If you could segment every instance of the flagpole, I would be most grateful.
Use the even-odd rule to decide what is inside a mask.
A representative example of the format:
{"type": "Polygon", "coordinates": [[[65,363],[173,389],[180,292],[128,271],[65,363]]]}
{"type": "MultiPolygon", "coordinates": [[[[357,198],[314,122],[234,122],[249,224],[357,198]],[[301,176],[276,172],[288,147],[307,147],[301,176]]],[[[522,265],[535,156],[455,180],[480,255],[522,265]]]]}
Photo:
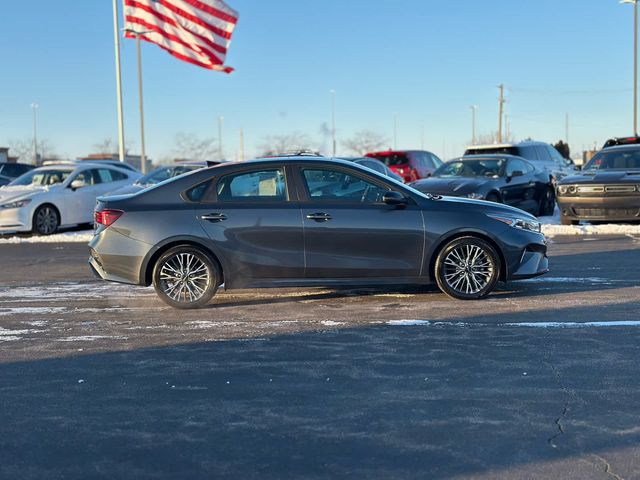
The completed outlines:
{"type": "Polygon", "coordinates": [[[119,153],[119,158],[120,162],[124,162],[125,158],[124,143],[125,145],[124,130],[122,92],[121,77],[120,54],[119,23],[118,7],[117,3],[119,0],[113,0],[113,12],[114,34],[115,55],[116,77],[117,103],[118,127],[119,153]]]}
{"type": "Polygon", "coordinates": [[[143,99],[143,81],[142,72],[141,49],[140,33],[136,33],[137,50],[138,76],[139,98],[140,121],[141,149],[141,171],[144,175],[146,172],[146,163],[145,140],[145,133],[143,99]]]}

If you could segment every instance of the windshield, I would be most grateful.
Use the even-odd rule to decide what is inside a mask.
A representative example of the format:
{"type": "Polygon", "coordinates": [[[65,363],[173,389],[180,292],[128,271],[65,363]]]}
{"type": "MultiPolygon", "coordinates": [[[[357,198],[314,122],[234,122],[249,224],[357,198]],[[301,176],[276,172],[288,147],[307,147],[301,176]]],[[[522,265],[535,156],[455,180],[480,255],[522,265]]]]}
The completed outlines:
{"type": "Polygon", "coordinates": [[[154,185],[166,180],[200,168],[197,166],[176,166],[174,167],[164,167],[156,170],[147,175],[140,178],[136,183],[140,185],[154,185]]]}
{"type": "Polygon", "coordinates": [[[36,169],[26,173],[19,177],[9,184],[11,186],[49,186],[63,183],[69,176],[72,172],[72,170],[53,170],[55,169],[40,170],[36,169]]]}
{"type": "Polygon", "coordinates": [[[625,149],[624,150],[610,151],[604,150],[595,155],[582,170],[640,170],[640,149],[625,149]]]}
{"type": "Polygon", "coordinates": [[[477,160],[461,160],[448,162],[440,167],[434,172],[434,176],[441,177],[500,177],[502,173],[504,162],[502,159],[479,159],[477,160]]]}

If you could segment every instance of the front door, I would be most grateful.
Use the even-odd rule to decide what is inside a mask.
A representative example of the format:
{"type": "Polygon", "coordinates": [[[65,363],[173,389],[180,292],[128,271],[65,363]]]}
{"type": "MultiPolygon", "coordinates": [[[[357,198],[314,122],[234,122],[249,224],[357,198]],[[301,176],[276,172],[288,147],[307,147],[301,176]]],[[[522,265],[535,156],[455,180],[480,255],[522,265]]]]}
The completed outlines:
{"type": "Polygon", "coordinates": [[[216,182],[210,200],[197,205],[195,213],[198,221],[225,261],[225,281],[237,287],[259,280],[297,278],[304,278],[304,250],[301,214],[299,205],[291,200],[286,180],[285,171],[282,167],[250,169],[220,177],[216,182]]]}
{"type": "Polygon", "coordinates": [[[381,197],[392,188],[378,179],[338,167],[314,166],[300,166],[299,171],[303,190],[302,215],[304,226],[306,269],[306,278],[372,278],[415,277],[421,274],[424,245],[424,227],[422,213],[417,204],[398,207],[384,204],[381,197]]]}

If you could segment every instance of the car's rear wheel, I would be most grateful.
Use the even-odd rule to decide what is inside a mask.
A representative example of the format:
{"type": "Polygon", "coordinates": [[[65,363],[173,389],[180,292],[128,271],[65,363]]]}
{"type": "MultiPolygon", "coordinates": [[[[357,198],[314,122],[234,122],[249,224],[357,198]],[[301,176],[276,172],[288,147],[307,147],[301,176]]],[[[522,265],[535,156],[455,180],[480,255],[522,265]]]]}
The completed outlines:
{"type": "Polygon", "coordinates": [[[155,264],[153,272],[153,285],[157,294],[164,302],[173,307],[183,309],[189,309],[198,308],[208,303],[215,294],[220,283],[221,275],[217,263],[201,249],[188,245],[172,247],[160,257],[155,264]]]}
{"type": "Polygon", "coordinates": [[[58,230],[60,223],[60,217],[58,212],[54,206],[46,204],[37,208],[34,214],[33,221],[33,231],[41,235],[50,235],[54,233],[58,230]]]}
{"type": "Polygon", "coordinates": [[[437,257],[435,267],[435,278],[438,286],[444,293],[453,298],[465,300],[470,300],[484,298],[494,289],[500,275],[500,259],[494,248],[486,241],[476,237],[467,236],[455,239],[446,244],[437,257]]]}
{"type": "Polygon", "coordinates": [[[553,215],[555,208],[555,195],[553,189],[548,186],[543,193],[540,200],[538,215],[541,216],[549,216],[553,215]]]}

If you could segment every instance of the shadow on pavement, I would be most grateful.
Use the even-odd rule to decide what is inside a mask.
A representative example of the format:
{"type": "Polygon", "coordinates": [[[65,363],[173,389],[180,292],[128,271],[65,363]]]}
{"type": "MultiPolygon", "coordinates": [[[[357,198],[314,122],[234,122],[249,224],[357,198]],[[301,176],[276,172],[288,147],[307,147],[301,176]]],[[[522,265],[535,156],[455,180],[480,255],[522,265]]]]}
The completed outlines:
{"type": "MultiPolygon", "coordinates": [[[[0,365],[0,477],[7,478],[333,478],[440,478],[487,473],[548,462],[567,462],[569,472],[577,459],[603,451],[637,447],[640,436],[640,366],[636,331],[627,328],[585,329],[536,329],[508,326],[503,323],[542,320],[537,312],[479,316],[469,321],[483,325],[456,325],[454,317],[449,325],[399,327],[382,326],[183,345],[0,365]]],[[[576,317],[601,320],[609,315],[609,307],[548,310],[552,320],[576,317]]],[[[628,314],[637,310],[637,301],[623,306],[628,314]]],[[[629,460],[637,472],[637,454],[629,460]]]]}

